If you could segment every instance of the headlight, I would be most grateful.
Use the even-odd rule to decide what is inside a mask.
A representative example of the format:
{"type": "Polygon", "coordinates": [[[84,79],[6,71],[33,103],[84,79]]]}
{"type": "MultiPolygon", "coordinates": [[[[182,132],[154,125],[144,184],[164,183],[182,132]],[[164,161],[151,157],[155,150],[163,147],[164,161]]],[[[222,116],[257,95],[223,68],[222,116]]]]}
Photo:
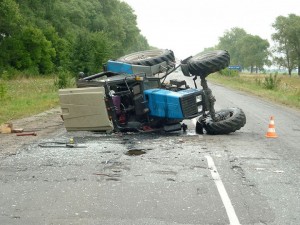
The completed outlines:
{"type": "Polygon", "coordinates": [[[196,95],[196,102],[198,103],[202,101],[202,95],[198,95],[197,97],[196,95]]]}

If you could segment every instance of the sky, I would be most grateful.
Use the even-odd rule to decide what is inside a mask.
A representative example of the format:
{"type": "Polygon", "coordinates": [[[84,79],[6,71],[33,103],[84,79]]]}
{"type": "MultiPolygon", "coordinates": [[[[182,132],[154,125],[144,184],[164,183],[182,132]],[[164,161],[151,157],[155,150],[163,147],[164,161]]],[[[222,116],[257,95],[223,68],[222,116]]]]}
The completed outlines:
{"type": "Polygon", "coordinates": [[[201,52],[205,48],[212,47],[218,44],[219,38],[223,36],[225,32],[235,27],[243,28],[247,33],[260,36],[261,38],[266,39],[272,44],[271,35],[275,32],[272,26],[278,16],[287,16],[292,13],[300,16],[300,0],[122,0],[128,3],[134,11],[137,16],[137,22],[142,34],[147,38],[149,44],[154,47],[173,50],[177,59],[183,59],[201,52]]]}

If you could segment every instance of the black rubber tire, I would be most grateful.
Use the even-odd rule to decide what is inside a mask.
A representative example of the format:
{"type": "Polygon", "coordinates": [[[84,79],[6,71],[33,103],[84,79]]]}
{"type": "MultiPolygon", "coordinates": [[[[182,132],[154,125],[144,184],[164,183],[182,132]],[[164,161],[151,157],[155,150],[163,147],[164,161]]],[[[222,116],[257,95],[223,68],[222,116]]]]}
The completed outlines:
{"type": "Polygon", "coordinates": [[[204,134],[203,129],[204,129],[202,121],[203,120],[203,116],[199,117],[196,123],[196,126],[195,130],[197,134],[204,134]]]}
{"type": "Polygon", "coordinates": [[[173,51],[166,49],[154,49],[156,50],[151,50],[145,51],[135,52],[124,56],[116,60],[122,62],[130,64],[137,65],[152,66],[163,62],[167,62],[168,64],[173,63],[175,63],[175,57],[173,51]]]}
{"type": "Polygon", "coordinates": [[[188,60],[188,68],[190,73],[194,75],[198,75],[204,78],[209,74],[212,73],[219,71],[227,67],[230,63],[230,56],[228,52],[223,50],[217,50],[213,51],[197,55],[188,60]]]}
{"type": "Polygon", "coordinates": [[[214,122],[211,117],[212,116],[208,116],[202,120],[198,120],[198,122],[203,124],[203,128],[206,130],[207,134],[217,135],[218,134],[227,134],[233,132],[234,132],[240,129],[245,125],[246,121],[246,117],[244,113],[241,109],[237,108],[231,108],[227,109],[224,109],[217,112],[216,113],[216,117],[219,118],[223,118],[219,121],[214,122]]]}

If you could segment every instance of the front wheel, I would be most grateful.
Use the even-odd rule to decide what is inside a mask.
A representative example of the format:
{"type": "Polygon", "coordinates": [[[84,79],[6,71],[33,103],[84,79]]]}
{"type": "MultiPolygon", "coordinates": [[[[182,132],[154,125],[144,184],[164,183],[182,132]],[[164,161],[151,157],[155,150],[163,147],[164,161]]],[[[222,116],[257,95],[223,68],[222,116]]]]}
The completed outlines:
{"type": "Polygon", "coordinates": [[[233,132],[234,132],[240,129],[245,125],[246,121],[246,117],[244,113],[241,109],[237,108],[230,108],[228,109],[224,109],[217,112],[215,114],[217,121],[213,121],[213,120],[210,115],[204,118],[205,117],[200,117],[196,125],[196,133],[198,129],[199,130],[200,126],[204,128],[206,130],[207,134],[217,135],[218,134],[227,134],[233,132]],[[198,128],[197,130],[197,126],[198,124],[198,128]]]}
{"type": "Polygon", "coordinates": [[[210,74],[221,70],[225,68],[229,65],[230,61],[230,56],[228,52],[223,50],[217,50],[209,52],[198,54],[187,61],[188,69],[190,73],[190,74],[199,76],[203,78],[210,74]]]}

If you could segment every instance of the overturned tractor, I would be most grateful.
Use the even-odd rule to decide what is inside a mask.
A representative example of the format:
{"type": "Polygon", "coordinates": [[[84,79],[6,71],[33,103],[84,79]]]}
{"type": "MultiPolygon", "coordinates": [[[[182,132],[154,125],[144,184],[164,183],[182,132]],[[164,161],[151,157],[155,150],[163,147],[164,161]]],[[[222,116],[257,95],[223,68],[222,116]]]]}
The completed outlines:
{"type": "Polygon", "coordinates": [[[214,105],[216,100],[207,84],[206,77],[210,74],[226,68],[229,64],[230,57],[227,51],[218,50],[188,58],[176,66],[174,53],[170,50],[160,49],[133,53],[122,57],[116,60],[109,60],[104,67],[104,71],[86,78],[83,73],[77,83],[77,88],[60,90],[59,93],[63,117],[66,129],[70,131],[78,130],[111,131],[121,132],[126,131],[153,131],[162,130],[168,132],[182,130],[186,130],[186,126],[182,121],[188,119],[197,118],[196,132],[200,134],[204,131],[208,134],[226,134],[237,131],[246,124],[246,116],[240,108],[229,108],[215,112],[214,105]],[[171,79],[166,82],[166,78],[180,67],[184,76],[193,77],[194,88],[189,87],[185,80],[171,79]],[[198,88],[196,82],[198,77],[202,88],[198,88]]]}

